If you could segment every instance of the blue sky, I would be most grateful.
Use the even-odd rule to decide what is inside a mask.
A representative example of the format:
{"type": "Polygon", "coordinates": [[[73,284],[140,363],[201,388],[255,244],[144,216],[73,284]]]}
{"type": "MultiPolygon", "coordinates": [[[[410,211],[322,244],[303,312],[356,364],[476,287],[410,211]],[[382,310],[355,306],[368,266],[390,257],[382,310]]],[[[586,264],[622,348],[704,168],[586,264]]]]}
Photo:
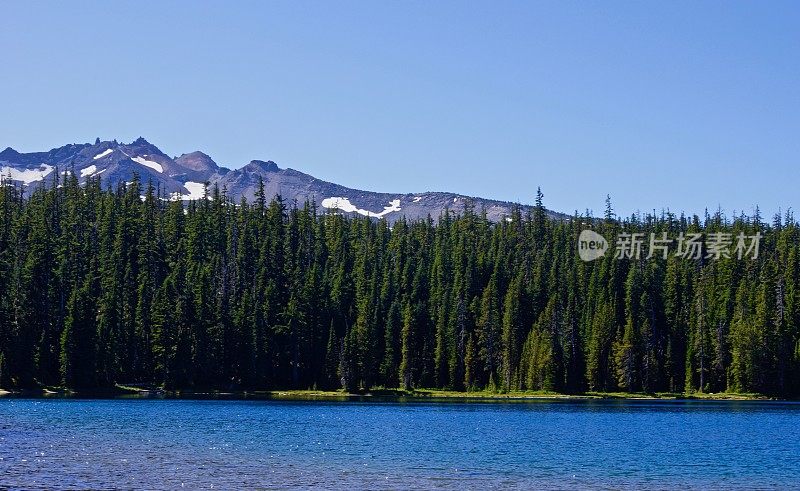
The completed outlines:
{"type": "Polygon", "coordinates": [[[541,185],[547,207],[566,212],[590,208],[600,215],[608,192],[620,214],[664,208],[701,214],[705,208],[750,211],[758,203],[765,214],[798,205],[798,170],[800,166],[800,10],[799,2],[230,2],[7,2],[0,3],[0,146],[32,151],[97,138],[129,141],[141,135],[172,155],[200,149],[224,166],[239,167],[254,159],[268,159],[350,187],[389,192],[440,190],[529,203],[541,185]]]}

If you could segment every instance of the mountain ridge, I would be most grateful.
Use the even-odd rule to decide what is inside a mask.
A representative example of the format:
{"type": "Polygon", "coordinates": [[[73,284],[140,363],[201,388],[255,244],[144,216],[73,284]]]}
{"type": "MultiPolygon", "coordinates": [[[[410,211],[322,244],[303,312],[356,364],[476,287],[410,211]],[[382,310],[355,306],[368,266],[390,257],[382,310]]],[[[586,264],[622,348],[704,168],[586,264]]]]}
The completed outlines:
{"type": "MultiPolygon", "coordinates": [[[[237,201],[244,198],[252,202],[262,182],[267,200],[279,194],[289,202],[313,201],[324,209],[348,215],[361,215],[394,221],[402,217],[413,219],[438,218],[444,211],[459,213],[468,202],[478,211],[485,210],[487,218],[493,221],[499,221],[510,217],[516,205],[524,212],[531,210],[533,206],[442,191],[429,191],[418,193],[390,193],[361,190],[322,180],[293,168],[281,168],[275,161],[254,159],[237,170],[221,166],[199,149],[172,158],[144,138],[140,137],[130,143],[121,143],[116,140],[97,140],[93,143],[69,144],[43,152],[20,152],[9,146],[0,153],[0,179],[29,188],[51,185],[55,170],[61,173],[74,172],[80,183],[85,184],[89,179],[98,178],[106,185],[115,186],[122,182],[131,182],[136,174],[144,182],[154,182],[165,196],[186,201],[202,198],[206,185],[210,188],[216,185],[226,190],[229,197],[237,201]]],[[[564,214],[547,211],[551,218],[569,218],[564,214]]]]}

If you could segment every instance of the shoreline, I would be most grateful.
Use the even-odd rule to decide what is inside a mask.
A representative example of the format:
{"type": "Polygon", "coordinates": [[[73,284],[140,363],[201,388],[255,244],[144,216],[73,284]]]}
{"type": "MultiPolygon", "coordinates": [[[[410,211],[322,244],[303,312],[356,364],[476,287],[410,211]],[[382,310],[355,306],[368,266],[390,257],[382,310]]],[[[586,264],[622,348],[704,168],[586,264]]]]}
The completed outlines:
{"type": "Polygon", "coordinates": [[[549,400],[568,401],[604,400],[655,401],[762,401],[790,402],[794,400],[749,393],[660,393],[590,392],[571,394],[543,391],[533,392],[529,391],[493,392],[484,391],[464,392],[435,389],[404,390],[400,389],[379,389],[352,393],[341,390],[332,391],[311,389],[239,390],[166,390],[155,387],[135,387],[118,385],[112,388],[83,390],[74,390],[57,387],[46,387],[38,389],[8,390],[0,389],[0,397],[85,398],[145,398],[190,399],[295,400],[341,401],[374,400],[410,402],[419,401],[485,402],[520,401],[545,401],[549,400]]]}
{"type": "Polygon", "coordinates": [[[348,393],[336,391],[294,390],[281,390],[269,391],[261,393],[277,399],[328,398],[365,398],[411,400],[421,401],[430,400],[474,401],[478,400],[493,401],[556,400],[568,401],[573,400],[645,400],[660,401],[693,400],[764,401],[790,401],[790,399],[780,399],[758,394],[743,394],[723,393],[701,394],[659,393],[654,394],[613,392],[590,392],[575,394],[570,394],[554,392],[532,392],[514,391],[506,393],[478,391],[474,392],[462,392],[432,389],[419,389],[411,391],[368,391],[364,393],[348,393]]]}

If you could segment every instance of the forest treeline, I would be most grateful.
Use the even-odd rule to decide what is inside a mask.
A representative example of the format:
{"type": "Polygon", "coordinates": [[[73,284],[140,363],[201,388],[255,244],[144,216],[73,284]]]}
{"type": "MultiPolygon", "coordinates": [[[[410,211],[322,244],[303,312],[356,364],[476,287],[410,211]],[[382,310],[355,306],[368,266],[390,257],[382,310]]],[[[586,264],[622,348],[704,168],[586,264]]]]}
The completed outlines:
{"type": "Polygon", "coordinates": [[[154,187],[137,181],[106,190],[96,178],[82,186],[69,174],[58,184],[24,195],[20,187],[0,186],[0,388],[63,386],[80,389],[139,383],[174,389],[376,388],[382,387],[514,390],[594,391],[751,392],[795,397],[800,391],[800,294],[798,290],[798,226],[791,213],[763,222],[760,216],[676,216],[669,213],[616,219],[608,208],[605,218],[548,219],[540,195],[531,211],[515,210],[511,218],[494,224],[469,206],[428,220],[393,223],[318,211],[313,203],[289,203],[258,194],[254,201],[233,203],[221,189],[208,190],[209,197],[186,204],[162,198],[154,187]],[[758,258],[687,259],[680,257],[622,260],[610,253],[590,263],[579,260],[576,245],[579,232],[589,226],[609,238],[621,232],[763,234],[758,258]]]}

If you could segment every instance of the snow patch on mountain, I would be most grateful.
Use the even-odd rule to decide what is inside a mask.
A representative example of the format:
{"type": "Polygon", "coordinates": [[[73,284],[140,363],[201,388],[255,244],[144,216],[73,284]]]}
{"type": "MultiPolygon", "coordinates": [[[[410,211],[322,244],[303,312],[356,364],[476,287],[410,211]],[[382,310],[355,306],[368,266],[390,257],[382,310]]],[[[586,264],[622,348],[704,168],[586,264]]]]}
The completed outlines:
{"type": "Polygon", "coordinates": [[[205,194],[205,184],[191,181],[187,181],[184,186],[189,192],[189,194],[181,195],[181,199],[186,200],[195,200],[202,199],[205,194]]]}
{"type": "Polygon", "coordinates": [[[401,210],[400,205],[400,200],[397,199],[390,201],[389,206],[384,207],[383,211],[378,213],[358,208],[350,202],[348,198],[340,197],[324,198],[321,204],[323,208],[336,209],[346,212],[354,212],[365,216],[377,218],[383,217],[389,213],[401,210]]]}
{"type": "Polygon", "coordinates": [[[163,173],[163,167],[159,163],[152,161],[146,159],[142,157],[134,157],[130,160],[150,168],[160,173],[163,173]]]}
{"type": "Polygon", "coordinates": [[[419,202],[419,201],[423,198],[418,196],[413,198],[412,202],[415,203],[419,202]]]}
{"type": "Polygon", "coordinates": [[[80,177],[83,178],[91,175],[97,172],[97,166],[93,164],[85,168],[80,171],[80,177]]]}
{"type": "Polygon", "coordinates": [[[98,154],[93,157],[93,160],[97,160],[107,156],[108,155],[112,153],[113,153],[114,150],[112,149],[108,149],[98,154]]]}
{"type": "Polygon", "coordinates": [[[21,170],[8,166],[0,167],[0,176],[4,178],[9,178],[13,180],[20,181],[27,185],[42,180],[53,171],[53,167],[46,164],[41,164],[39,169],[27,169],[21,170]]]}

